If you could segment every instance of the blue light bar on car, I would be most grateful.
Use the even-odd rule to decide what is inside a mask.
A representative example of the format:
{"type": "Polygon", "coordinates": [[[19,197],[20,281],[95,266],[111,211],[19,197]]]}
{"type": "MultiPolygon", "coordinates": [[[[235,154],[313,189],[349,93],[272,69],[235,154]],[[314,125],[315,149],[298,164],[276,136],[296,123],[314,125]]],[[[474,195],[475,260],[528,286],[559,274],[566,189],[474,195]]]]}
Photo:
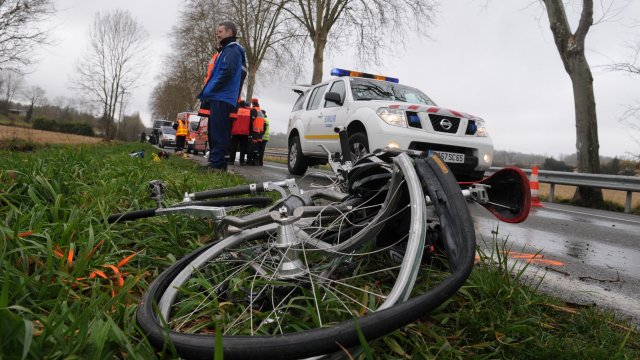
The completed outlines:
{"type": "Polygon", "coordinates": [[[379,80],[397,83],[399,83],[399,79],[390,77],[385,77],[385,76],[366,73],[336,68],[331,69],[331,76],[344,76],[359,77],[379,80]]]}

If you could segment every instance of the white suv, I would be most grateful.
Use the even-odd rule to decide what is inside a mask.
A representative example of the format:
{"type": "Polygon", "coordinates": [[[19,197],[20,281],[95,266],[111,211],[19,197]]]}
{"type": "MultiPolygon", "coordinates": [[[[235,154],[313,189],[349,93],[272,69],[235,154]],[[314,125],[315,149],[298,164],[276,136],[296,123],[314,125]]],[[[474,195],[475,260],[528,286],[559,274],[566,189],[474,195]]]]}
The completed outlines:
{"type": "Polygon", "coordinates": [[[332,69],[332,75],[343,76],[312,86],[297,86],[292,89],[300,94],[290,114],[288,128],[288,169],[291,174],[302,175],[310,165],[326,163],[328,154],[318,145],[325,145],[332,153],[340,152],[339,135],[333,131],[335,127],[345,127],[349,136],[349,144],[354,162],[372,149],[391,147],[438,153],[449,166],[459,181],[479,180],[491,165],[493,154],[493,144],[482,119],[468,114],[439,107],[426,95],[417,89],[399,84],[396,79],[338,69],[332,69]]]}

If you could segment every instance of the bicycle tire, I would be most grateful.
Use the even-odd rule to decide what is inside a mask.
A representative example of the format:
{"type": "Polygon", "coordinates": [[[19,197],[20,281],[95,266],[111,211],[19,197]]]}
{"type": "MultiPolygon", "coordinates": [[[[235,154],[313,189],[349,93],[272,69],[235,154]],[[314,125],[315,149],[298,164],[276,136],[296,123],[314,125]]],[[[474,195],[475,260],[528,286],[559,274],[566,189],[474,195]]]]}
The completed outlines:
{"type": "MultiPolygon", "coordinates": [[[[453,264],[450,275],[434,287],[422,294],[416,294],[406,301],[382,310],[368,313],[357,319],[350,319],[334,324],[330,327],[317,328],[273,336],[223,336],[224,357],[230,359],[288,359],[308,357],[340,351],[341,347],[347,348],[359,345],[358,331],[367,339],[371,340],[384,335],[413,321],[420,316],[434,309],[455,293],[469,276],[475,256],[475,233],[466,203],[455,180],[446,166],[443,166],[433,158],[415,160],[417,171],[439,217],[445,224],[445,249],[449,254],[449,262],[453,264]]],[[[179,261],[163,272],[151,285],[148,292],[144,295],[137,314],[138,322],[154,346],[161,347],[168,341],[172,342],[180,356],[195,359],[212,357],[215,350],[215,343],[211,335],[179,333],[165,328],[155,312],[154,307],[178,274],[184,269],[193,266],[197,259],[203,257],[216,246],[222,249],[221,242],[197,250],[179,261]]],[[[256,232],[248,236],[262,236],[256,232]]],[[[230,244],[235,240],[225,239],[230,244]]],[[[269,225],[273,231],[276,225],[269,225]]]]}

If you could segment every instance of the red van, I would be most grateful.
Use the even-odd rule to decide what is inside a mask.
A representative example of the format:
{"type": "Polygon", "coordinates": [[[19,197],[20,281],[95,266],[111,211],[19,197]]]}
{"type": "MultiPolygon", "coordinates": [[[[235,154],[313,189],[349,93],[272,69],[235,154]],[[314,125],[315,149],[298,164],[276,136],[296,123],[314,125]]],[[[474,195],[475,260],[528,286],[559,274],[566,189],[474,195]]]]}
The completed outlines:
{"type": "Polygon", "coordinates": [[[196,154],[201,151],[206,153],[207,145],[207,122],[205,118],[202,118],[195,113],[184,112],[182,113],[178,113],[177,117],[184,116],[187,121],[188,132],[186,141],[187,153],[191,153],[196,154]],[[202,119],[205,119],[204,124],[204,129],[199,131],[200,124],[202,119]],[[202,132],[204,135],[203,137],[202,132]]]}
{"type": "Polygon", "coordinates": [[[196,122],[194,122],[194,126],[192,127],[190,122],[190,131],[189,136],[191,136],[191,129],[195,128],[193,135],[193,149],[194,155],[201,151],[205,154],[208,149],[208,118],[204,117],[200,117],[196,115],[192,117],[199,120],[196,122]]]}

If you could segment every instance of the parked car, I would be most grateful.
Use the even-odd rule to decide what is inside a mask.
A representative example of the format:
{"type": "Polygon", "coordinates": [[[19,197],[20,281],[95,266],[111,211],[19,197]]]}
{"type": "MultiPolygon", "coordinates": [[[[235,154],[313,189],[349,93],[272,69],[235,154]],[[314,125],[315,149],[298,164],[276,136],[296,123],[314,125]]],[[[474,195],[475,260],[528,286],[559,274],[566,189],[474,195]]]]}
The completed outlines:
{"type": "Polygon", "coordinates": [[[389,147],[404,149],[410,149],[439,154],[448,165],[459,181],[469,181],[481,179],[492,163],[493,143],[489,136],[483,119],[469,114],[440,107],[421,91],[412,87],[399,84],[397,79],[333,68],[331,75],[339,76],[313,86],[296,86],[293,90],[300,94],[290,114],[288,128],[288,169],[291,174],[303,175],[309,165],[326,163],[327,155],[320,145],[324,146],[333,153],[340,152],[339,138],[333,128],[344,126],[347,130],[352,158],[356,160],[373,149],[389,147]]]}
{"type": "Polygon", "coordinates": [[[151,134],[149,138],[149,142],[154,145],[155,145],[159,144],[160,134],[160,128],[163,126],[167,126],[171,127],[173,123],[172,121],[162,120],[155,120],[153,124],[153,126],[151,134]]]}
{"type": "Polygon", "coordinates": [[[159,130],[159,147],[163,148],[167,146],[171,146],[175,147],[176,143],[176,130],[171,126],[162,126],[159,130]]]}

